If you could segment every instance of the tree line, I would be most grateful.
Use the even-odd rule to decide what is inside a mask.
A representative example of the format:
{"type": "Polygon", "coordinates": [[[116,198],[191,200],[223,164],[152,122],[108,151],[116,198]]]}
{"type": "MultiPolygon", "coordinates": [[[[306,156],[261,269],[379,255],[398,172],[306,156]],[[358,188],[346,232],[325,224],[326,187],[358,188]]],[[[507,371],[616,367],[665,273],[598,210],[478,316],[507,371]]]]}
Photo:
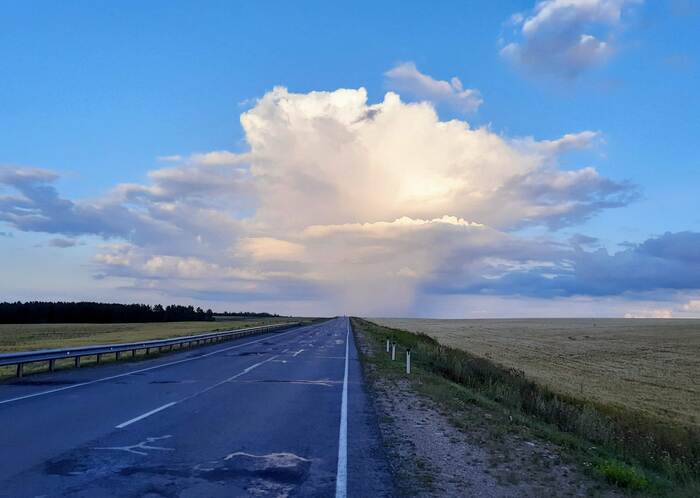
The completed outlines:
{"type": "MultiPolygon", "coordinates": [[[[0,302],[0,323],[111,323],[144,322],[199,321],[209,321],[214,320],[214,312],[210,309],[204,310],[199,307],[176,305],[163,306],[159,304],[154,305],[87,302],[44,302],[38,301],[24,302],[0,302]]],[[[224,313],[225,316],[256,317],[263,317],[274,316],[267,313],[259,313],[242,312],[238,313],[224,313]]]]}

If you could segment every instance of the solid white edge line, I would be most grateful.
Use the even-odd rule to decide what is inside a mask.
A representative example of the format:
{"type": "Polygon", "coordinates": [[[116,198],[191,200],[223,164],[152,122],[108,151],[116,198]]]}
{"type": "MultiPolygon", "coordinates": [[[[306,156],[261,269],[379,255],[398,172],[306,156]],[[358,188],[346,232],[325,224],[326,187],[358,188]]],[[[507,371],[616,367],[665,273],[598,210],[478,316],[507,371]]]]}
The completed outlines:
{"type": "MultiPolygon", "coordinates": [[[[197,356],[176,361],[135,370],[124,373],[93,380],[81,383],[75,384],[40,392],[8,399],[4,400],[0,400],[0,405],[50,394],[111,380],[165,367],[196,360],[204,358],[227,351],[270,339],[270,337],[264,337],[260,339],[242,344],[238,344],[233,346],[197,356]]],[[[281,337],[299,331],[298,328],[290,331],[277,334],[272,337],[281,337]]]]}
{"type": "Polygon", "coordinates": [[[341,408],[341,416],[339,434],[338,459],[336,485],[336,498],[347,498],[347,403],[348,367],[349,345],[350,326],[348,318],[347,325],[346,340],[345,363],[341,408]]]}
{"type": "Polygon", "coordinates": [[[121,429],[125,427],[150,416],[156,413],[166,409],[176,404],[178,402],[171,402],[162,406],[150,411],[131,419],[116,426],[117,429],[121,429]]]}

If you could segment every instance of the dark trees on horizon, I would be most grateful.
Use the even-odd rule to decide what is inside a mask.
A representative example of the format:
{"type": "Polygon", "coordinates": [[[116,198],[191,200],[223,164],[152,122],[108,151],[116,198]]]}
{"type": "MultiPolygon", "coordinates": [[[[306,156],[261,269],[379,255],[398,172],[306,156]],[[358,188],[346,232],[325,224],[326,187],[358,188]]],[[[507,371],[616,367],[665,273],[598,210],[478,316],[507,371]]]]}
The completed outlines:
{"type": "MultiPolygon", "coordinates": [[[[199,321],[209,321],[214,320],[214,314],[211,309],[205,311],[199,307],[176,305],[169,305],[165,307],[159,304],[155,305],[84,302],[43,302],[39,301],[25,302],[0,302],[0,323],[113,323],[146,322],[199,321]]],[[[252,318],[278,316],[267,313],[255,313],[247,312],[231,313],[227,312],[220,315],[231,317],[252,318]]]]}

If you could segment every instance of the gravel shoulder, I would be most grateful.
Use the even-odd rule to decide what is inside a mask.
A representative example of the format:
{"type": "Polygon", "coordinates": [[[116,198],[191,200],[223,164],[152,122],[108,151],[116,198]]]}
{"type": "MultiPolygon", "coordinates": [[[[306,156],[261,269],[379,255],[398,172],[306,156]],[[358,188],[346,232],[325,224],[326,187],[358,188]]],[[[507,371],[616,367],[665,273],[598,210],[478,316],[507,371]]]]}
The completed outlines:
{"type": "Polygon", "coordinates": [[[427,497],[466,496],[494,498],[517,497],[620,497],[625,495],[586,474],[558,448],[549,443],[518,435],[516,431],[504,430],[503,425],[488,411],[476,405],[465,405],[458,417],[444,411],[440,404],[426,395],[418,378],[393,375],[379,368],[371,359],[377,353],[372,343],[356,328],[355,333],[356,342],[363,355],[363,367],[378,417],[381,434],[387,451],[399,496],[427,497]]]}

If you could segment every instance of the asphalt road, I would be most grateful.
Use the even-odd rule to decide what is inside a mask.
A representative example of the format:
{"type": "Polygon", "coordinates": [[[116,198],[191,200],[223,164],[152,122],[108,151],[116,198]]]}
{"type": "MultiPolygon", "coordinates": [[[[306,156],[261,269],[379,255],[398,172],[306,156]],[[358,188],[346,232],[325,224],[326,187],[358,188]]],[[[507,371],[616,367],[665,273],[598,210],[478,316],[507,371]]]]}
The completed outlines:
{"type": "Polygon", "coordinates": [[[323,323],[179,352],[146,361],[122,363],[29,376],[18,382],[0,384],[0,496],[13,498],[66,496],[77,497],[226,497],[249,496],[379,497],[391,495],[391,482],[374,414],[363,386],[356,348],[345,317],[323,323]]]}

